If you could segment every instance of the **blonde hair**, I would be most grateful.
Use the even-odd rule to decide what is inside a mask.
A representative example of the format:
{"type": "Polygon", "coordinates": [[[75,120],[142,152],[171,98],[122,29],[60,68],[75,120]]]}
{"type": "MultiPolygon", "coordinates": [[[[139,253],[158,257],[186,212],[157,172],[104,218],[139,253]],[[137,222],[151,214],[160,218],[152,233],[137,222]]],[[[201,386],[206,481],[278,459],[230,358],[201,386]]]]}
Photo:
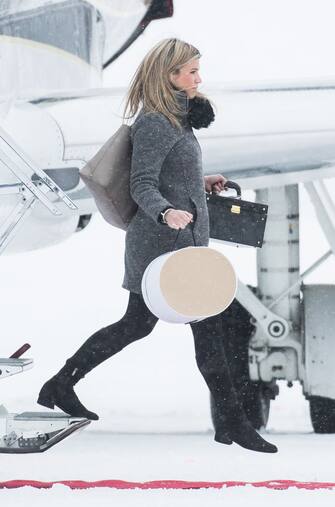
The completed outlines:
{"type": "MultiPolygon", "coordinates": [[[[177,96],[176,89],[173,85],[170,79],[170,73],[176,73],[177,75],[181,68],[192,60],[201,56],[198,50],[190,44],[175,38],[163,40],[154,46],[145,57],[137,69],[133,77],[128,91],[124,113],[124,119],[129,119],[134,117],[138,111],[139,107],[142,106],[145,112],[159,112],[163,114],[170,120],[173,125],[180,127],[180,115],[184,112],[177,100],[177,96]]],[[[197,96],[205,98],[202,94],[197,93],[197,96]]]]}

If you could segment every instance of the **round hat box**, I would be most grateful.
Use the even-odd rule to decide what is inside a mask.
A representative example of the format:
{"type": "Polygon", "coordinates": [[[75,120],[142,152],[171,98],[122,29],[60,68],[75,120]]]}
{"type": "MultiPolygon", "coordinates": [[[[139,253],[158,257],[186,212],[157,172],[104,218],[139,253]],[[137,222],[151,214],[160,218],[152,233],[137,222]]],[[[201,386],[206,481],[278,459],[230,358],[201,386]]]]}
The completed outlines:
{"type": "Polygon", "coordinates": [[[234,269],[229,260],[217,250],[207,247],[187,247],[164,254],[153,260],[147,267],[142,278],[142,294],[145,302],[150,311],[160,319],[172,323],[187,323],[197,321],[220,313],[228,307],[235,297],[237,286],[237,280],[234,269]]]}

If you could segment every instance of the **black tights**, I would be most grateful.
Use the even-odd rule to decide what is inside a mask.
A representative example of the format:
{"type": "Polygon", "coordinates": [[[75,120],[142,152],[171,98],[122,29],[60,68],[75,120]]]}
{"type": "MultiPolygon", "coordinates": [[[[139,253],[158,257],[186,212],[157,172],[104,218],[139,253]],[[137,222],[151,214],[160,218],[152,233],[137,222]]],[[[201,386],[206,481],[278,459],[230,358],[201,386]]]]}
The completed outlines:
{"type": "MultiPolygon", "coordinates": [[[[147,307],[141,295],[130,292],[128,307],[123,317],[119,321],[99,330],[88,339],[68,361],[71,365],[78,369],[81,377],[98,365],[130,344],[150,334],[158,320],[147,307]]],[[[207,385],[220,412],[233,414],[240,405],[231,379],[229,368],[224,350],[222,337],[223,333],[221,316],[217,315],[191,324],[194,340],[197,365],[207,385]]]]}

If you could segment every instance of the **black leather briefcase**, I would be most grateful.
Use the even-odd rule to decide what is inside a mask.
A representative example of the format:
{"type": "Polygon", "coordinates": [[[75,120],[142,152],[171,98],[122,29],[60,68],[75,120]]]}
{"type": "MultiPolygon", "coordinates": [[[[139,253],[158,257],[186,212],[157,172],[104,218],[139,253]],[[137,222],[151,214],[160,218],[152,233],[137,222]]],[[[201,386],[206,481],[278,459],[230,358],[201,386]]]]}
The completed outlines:
{"type": "Polygon", "coordinates": [[[256,247],[262,247],[268,209],[268,205],[241,200],[241,187],[236,183],[231,181],[227,181],[224,187],[236,189],[237,197],[225,197],[212,193],[206,195],[209,216],[210,228],[210,237],[218,240],[225,241],[239,245],[246,245],[256,247]]]}

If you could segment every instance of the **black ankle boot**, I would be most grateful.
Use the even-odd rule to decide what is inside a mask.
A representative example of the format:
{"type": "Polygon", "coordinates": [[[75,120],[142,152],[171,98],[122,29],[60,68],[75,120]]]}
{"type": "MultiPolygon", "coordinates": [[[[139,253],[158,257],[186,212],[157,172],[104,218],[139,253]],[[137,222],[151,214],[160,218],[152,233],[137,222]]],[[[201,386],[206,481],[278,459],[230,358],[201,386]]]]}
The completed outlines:
{"type": "Polygon", "coordinates": [[[214,439],[216,442],[228,445],[231,445],[233,442],[227,430],[223,429],[219,429],[221,430],[216,430],[215,433],[214,439]]]}
{"type": "Polygon", "coordinates": [[[279,451],[276,446],[268,442],[259,435],[248,420],[243,418],[242,420],[239,418],[234,420],[230,421],[229,428],[229,435],[233,441],[242,447],[251,450],[258,452],[271,453],[275,453],[279,451]]]}
{"type": "Polygon", "coordinates": [[[214,438],[217,442],[224,443],[230,443],[234,442],[244,448],[258,452],[272,453],[276,453],[278,450],[276,446],[268,442],[259,435],[247,418],[241,401],[238,393],[233,387],[225,399],[222,395],[216,402],[216,416],[214,420],[216,433],[214,438]]]}
{"type": "Polygon", "coordinates": [[[226,418],[223,413],[223,410],[215,405],[214,397],[211,397],[210,401],[211,405],[211,409],[212,417],[215,433],[214,439],[216,442],[228,445],[231,445],[233,442],[229,435],[229,431],[228,431],[226,418]]]}
{"type": "Polygon", "coordinates": [[[93,412],[89,411],[80,401],[74,391],[73,386],[88,372],[82,372],[77,368],[73,367],[68,361],[64,367],[57,374],[44,384],[41,390],[37,401],[39,404],[52,409],[56,406],[69,415],[76,417],[81,417],[92,420],[98,420],[99,416],[93,412]]]}

